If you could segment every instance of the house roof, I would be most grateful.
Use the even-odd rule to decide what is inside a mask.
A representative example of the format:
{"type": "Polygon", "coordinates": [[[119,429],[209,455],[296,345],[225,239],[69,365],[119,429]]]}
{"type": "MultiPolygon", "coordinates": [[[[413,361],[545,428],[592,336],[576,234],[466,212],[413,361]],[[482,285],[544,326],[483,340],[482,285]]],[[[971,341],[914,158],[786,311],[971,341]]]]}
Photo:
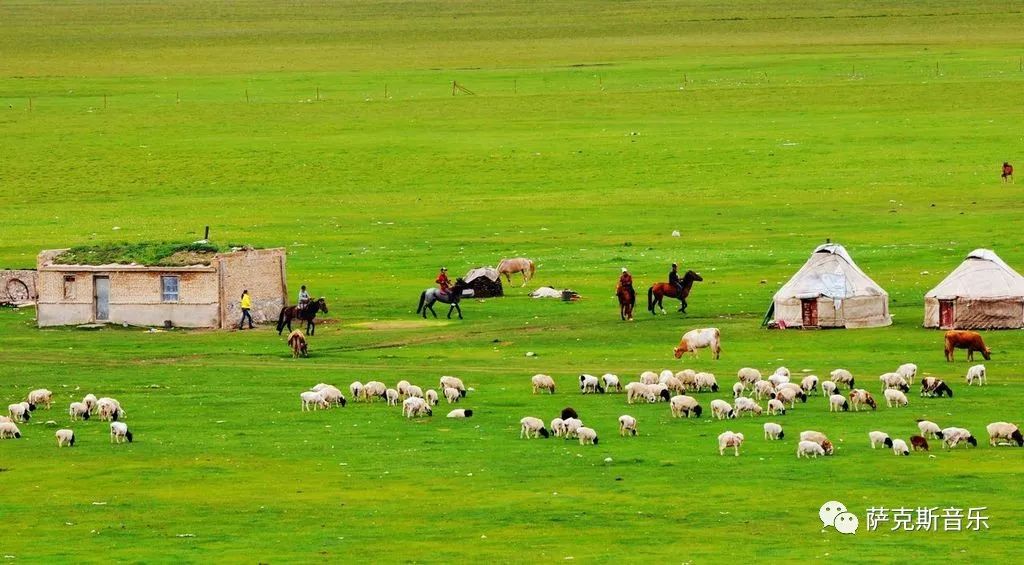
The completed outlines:
{"type": "Polygon", "coordinates": [[[967,255],[963,262],[934,288],[924,296],[931,298],[943,299],[966,298],[993,300],[1004,298],[1024,298],[1024,277],[1008,265],[991,250],[985,249],[976,249],[967,255]]]}
{"type": "Polygon", "coordinates": [[[812,298],[823,296],[835,299],[845,299],[857,296],[878,296],[887,297],[887,293],[858,267],[842,245],[829,243],[818,246],[804,265],[774,296],[774,300],[793,298],[812,298]]]}

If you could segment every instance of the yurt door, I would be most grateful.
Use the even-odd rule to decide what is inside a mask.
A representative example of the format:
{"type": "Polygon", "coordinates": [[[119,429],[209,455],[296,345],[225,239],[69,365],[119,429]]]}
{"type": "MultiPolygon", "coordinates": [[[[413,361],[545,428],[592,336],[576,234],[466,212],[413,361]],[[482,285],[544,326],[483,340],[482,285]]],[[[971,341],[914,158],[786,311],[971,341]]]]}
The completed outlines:
{"type": "Polygon", "coordinates": [[[802,307],[802,323],[804,327],[818,327],[818,321],[817,298],[801,299],[802,307]]]}
{"type": "Polygon", "coordinates": [[[950,329],[954,327],[955,300],[940,300],[939,303],[940,328],[945,329],[950,329]]]}
{"type": "Polygon", "coordinates": [[[105,276],[95,276],[94,281],[95,319],[98,321],[104,321],[109,320],[109,287],[110,279],[105,276]]]}

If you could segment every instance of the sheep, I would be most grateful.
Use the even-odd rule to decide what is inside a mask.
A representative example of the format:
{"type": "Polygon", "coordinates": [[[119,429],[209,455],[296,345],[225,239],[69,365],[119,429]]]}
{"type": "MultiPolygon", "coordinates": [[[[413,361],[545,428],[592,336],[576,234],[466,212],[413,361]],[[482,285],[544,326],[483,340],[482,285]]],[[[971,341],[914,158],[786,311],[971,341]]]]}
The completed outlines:
{"type": "Polygon", "coordinates": [[[753,385],[762,379],[761,373],[756,369],[748,367],[743,367],[737,373],[737,377],[739,381],[748,384],[753,385]]]}
{"type": "MultiPolygon", "coordinates": [[[[790,382],[790,374],[787,368],[784,373],[777,372],[772,374],[767,380],[775,386],[777,387],[782,384],[790,382]]],[[[785,369],[784,367],[779,369],[785,369]]]]}
{"type": "Polygon", "coordinates": [[[819,384],[819,378],[815,375],[808,375],[802,379],[800,385],[804,393],[808,395],[812,392],[817,392],[819,384]]]}
{"type": "Polygon", "coordinates": [[[929,446],[926,439],[922,436],[916,435],[910,437],[912,447],[914,451],[922,450],[927,452],[929,450],[929,446]]]}
{"type": "Polygon", "coordinates": [[[456,402],[462,397],[462,392],[455,388],[451,387],[445,387],[443,390],[443,395],[446,399],[449,404],[456,402]]]}
{"type": "Polygon", "coordinates": [[[872,449],[875,449],[877,444],[882,444],[888,448],[892,448],[893,442],[887,433],[880,431],[872,431],[868,433],[872,449]]]}
{"type": "Polygon", "coordinates": [[[684,387],[688,389],[696,387],[696,372],[691,369],[685,369],[675,373],[675,377],[680,380],[684,387]]]}
{"type": "Polygon", "coordinates": [[[777,399],[769,399],[767,407],[768,405],[767,411],[769,415],[777,415],[775,414],[785,415],[786,410],[783,402],[777,399]]]}
{"type": "Polygon", "coordinates": [[[85,403],[79,402],[70,403],[69,412],[72,422],[79,419],[88,420],[90,417],[89,407],[85,403]]]}
{"type": "Polygon", "coordinates": [[[849,403],[846,397],[840,394],[834,394],[829,397],[830,412],[840,411],[839,410],[845,411],[849,411],[849,403]]]}
{"type": "Polygon", "coordinates": [[[29,392],[26,399],[30,404],[37,405],[45,405],[46,409],[50,409],[52,404],[52,397],[53,393],[49,390],[45,389],[37,389],[29,392]]]}
{"type": "Polygon", "coordinates": [[[563,420],[564,432],[563,437],[567,439],[577,437],[577,432],[583,425],[582,421],[578,418],[570,417],[563,420]]]}
{"type": "Polygon", "coordinates": [[[696,373],[695,379],[696,387],[698,391],[708,390],[712,392],[719,392],[719,386],[715,377],[713,374],[705,372],[696,373]]]}
{"type": "Polygon", "coordinates": [[[403,398],[408,396],[408,389],[411,384],[408,380],[401,380],[396,384],[395,389],[403,398]]]}
{"type": "Polygon", "coordinates": [[[540,437],[549,438],[549,431],[544,427],[543,421],[535,417],[525,417],[520,420],[521,426],[520,438],[525,438],[527,439],[540,437]]]}
{"type": "Polygon", "coordinates": [[[600,442],[597,433],[594,429],[587,427],[579,427],[576,434],[579,441],[580,445],[596,445],[600,442]]]}
{"type": "Polygon", "coordinates": [[[417,397],[407,397],[402,404],[402,415],[410,419],[416,416],[432,416],[432,410],[431,408],[424,399],[417,397]]]}
{"type": "Polygon", "coordinates": [[[550,424],[551,433],[556,437],[562,437],[565,433],[565,426],[563,418],[553,418],[550,424]]]}
{"type": "Polygon", "coordinates": [[[311,391],[307,391],[300,394],[301,404],[301,411],[309,411],[318,410],[322,408],[326,409],[330,406],[321,392],[311,391]]]}
{"type": "Polygon", "coordinates": [[[918,369],[917,365],[912,363],[907,363],[899,366],[896,371],[899,374],[904,377],[904,378],[909,384],[913,384],[913,380],[917,373],[918,369]]]}
{"type": "Polygon", "coordinates": [[[697,400],[693,397],[685,395],[678,395],[670,398],[670,410],[673,417],[689,417],[692,412],[696,417],[700,417],[702,413],[702,408],[697,400]]]}
{"type": "Polygon", "coordinates": [[[855,386],[855,378],[847,369],[835,369],[830,374],[831,380],[837,385],[846,385],[851,389],[855,386]]]}
{"type": "Polygon", "coordinates": [[[83,397],[82,402],[87,405],[91,413],[96,413],[98,399],[95,395],[90,393],[83,397]]]}
{"type": "Polygon", "coordinates": [[[824,451],[824,455],[831,455],[834,451],[834,446],[823,433],[811,430],[807,430],[800,433],[800,441],[810,441],[818,444],[824,451]]]}
{"type": "Polygon", "coordinates": [[[349,388],[353,398],[357,400],[362,398],[362,394],[363,384],[359,381],[355,381],[350,384],[349,388]]]}
{"type": "Polygon", "coordinates": [[[910,450],[907,444],[904,440],[900,439],[892,440],[892,448],[895,455],[910,456],[910,450]]]}
{"type": "Polygon", "coordinates": [[[960,442],[964,442],[977,448],[977,440],[967,429],[955,427],[950,427],[941,430],[943,441],[943,447],[955,448],[960,442]]]}
{"type": "Polygon", "coordinates": [[[658,383],[664,384],[668,378],[674,377],[674,372],[669,369],[663,369],[659,374],[658,383]]]}
{"type": "Polygon", "coordinates": [[[734,409],[738,416],[740,413],[747,412],[753,417],[755,414],[760,415],[763,411],[761,407],[754,401],[748,397],[737,397],[734,402],[734,409]]]}
{"type": "Polygon", "coordinates": [[[739,456],[739,448],[742,444],[744,440],[744,434],[740,433],[735,433],[731,431],[726,431],[719,435],[718,438],[719,451],[720,455],[724,455],[724,451],[729,447],[733,447],[735,456],[739,456]]]}
{"type": "Polygon", "coordinates": [[[732,386],[733,394],[734,398],[744,395],[746,391],[746,387],[744,383],[739,381],[732,386]]]}
{"type": "Polygon", "coordinates": [[[812,458],[817,458],[819,455],[824,456],[826,454],[822,446],[817,443],[810,441],[799,441],[796,453],[798,459],[802,457],[812,458]]]}
{"type": "Polygon", "coordinates": [[[872,410],[877,410],[877,403],[871,394],[866,389],[852,389],[849,394],[849,397],[855,411],[859,411],[860,405],[865,405],[870,406],[872,410]]]}
{"type": "Polygon", "coordinates": [[[986,427],[990,440],[989,442],[991,446],[996,446],[999,439],[1009,441],[1016,442],[1017,446],[1024,446],[1024,438],[1018,426],[1014,424],[1005,422],[995,422],[990,424],[986,427]]]}
{"type": "Polygon", "coordinates": [[[439,382],[439,386],[442,390],[446,387],[450,387],[459,390],[462,397],[466,397],[467,390],[462,380],[453,376],[442,376],[439,382]]]}
{"type": "Polygon", "coordinates": [[[836,383],[830,380],[826,380],[821,382],[821,389],[823,394],[826,398],[837,392],[838,386],[836,383]]]}
{"type": "Polygon", "coordinates": [[[784,432],[782,426],[776,423],[768,422],[763,425],[765,439],[772,440],[780,440],[784,438],[784,432]]]}
{"type": "Polygon", "coordinates": [[[728,418],[731,419],[736,419],[736,413],[732,405],[721,399],[715,399],[711,401],[710,406],[712,415],[719,420],[728,418]]]}
{"type": "Polygon", "coordinates": [[[371,401],[376,398],[385,398],[387,386],[383,383],[378,381],[369,381],[362,386],[361,395],[364,401],[371,401]]]}
{"type": "Polygon", "coordinates": [[[614,389],[618,392],[622,392],[622,385],[618,376],[610,373],[605,373],[607,374],[602,375],[601,380],[603,383],[605,389],[610,391],[614,389]]]}
{"type": "Polygon", "coordinates": [[[582,394],[593,393],[599,393],[604,394],[605,390],[597,377],[587,374],[581,374],[579,377],[579,386],[582,394]]]}
{"type": "Polygon", "coordinates": [[[13,422],[13,420],[8,416],[0,415],[0,423],[5,422],[13,422]]]}
{"type": "Polygon", "coordinates": [[[659,378],[659,374],[652,371],[643,371],[640,376],[640,382],[644,384],[653,384],[657,383],[659,378]]]}
{"type": "Polygon", "coordinates": [[[22,437],[19,429],[14,422],[8,421],[6,422],[0,422],[0,439],[19,439],[22,437]]]}
{"type": "Polygon", "coordinates": [[[802,402],[806,402],[807,396],[800,387],[788,387],[784,386],[776,389],[776,392],[769,397],[777,399],[784,403],[789,402],[791,408],[795,407],[795,401],[799,398],[802,402]]]}
{"type": "Polygon", "coordinates": [[[574,418],[579,419],[579,416],[576,410],[571,407],[565,407],[560,411],[560,416],[564,421],[570,418],[574,418]]]}
{"type": "Polygon", "coordinates": [[[75,436],[73,431],[69,429],[60,429],[55,432],[55,436],[57,440],[58,447],[62,447],[66,444],[70,447],[74,447],[75,443],[75,436]]]}
{"type": "Polygon", "coordinates": [[[922,436],[935,438],[939,439],[943,439],[942,431],[936,423],[926,420],[917,420],[918,427],[922,436]]]}
{"type": "Polygon", "coordinates": [[[903,407],[907,406],[909,402],[907,397],[902,391],[895,389],[886,389],[884,393],[888,407],[893,407],[894,403],[896,407],[903,407]]]}
{"type": "Polygon", "coordinates": [[[887,389],[897,389],[905,393],[909,392],[910,388],[909,384],[903,376],[898,373],[893,372],[882,374],[879,378],[883,385],[883,392],[887,389]]]}
{"type": "Polygon", "coordinates": [[[627,384],[625,388],[628,404],[632,404],[636,400],[643,398],[650,402],[654,402],[656,399],[649,393],[648,386],[643,383],[634,381],[627,384]]]}
{"type": "Polygon", "coordinates": [[[759,401],[765,397],[770,397],[777,392],[776,391],[775,387],[771,382],[762,380],[754,383],[754,394],[759,401]]]}
{"type": "Polygon", "coordinates": [[[647,391],[646,397],[648,402],[669,401],[671,397],[671,393],[665,385],[659,384],[654,384],[650,385],[646,385],[647,391]]]}
{"type": "Polygon", "coordinates": [[[635,436],[637,435],[637,422],[635,418],[629,415],[622,415],[619,419],[619,426],[620,436],[630,435],[635,436]]]}
{"type": "Polygon", "coordinates": [[[405,397],[415,397],[424,398],[424,393],[421,387],[414,385],[409,385],[406,390],[405,397]]]}
{"type": "Polygon", "coordinates": [[[447,414],[446,418],[456,418],[460,419],[472,417],[473,415],[473,409],[454,409],[447,414]]]}
{"type": "Polygon", "coordinates": [[[311,389],[315,392],[319,392],[328,403],[343,407],[347,405],[347,401],[346,399],[340,390],[332,385],[322,384],[322,383],[311,389]]]}
{"type": "Polygon", "coordinates": [[[10,404],[8,408],[11,418],[17,422],[28,422],[31,418],[31,411],[34,410],[34,405],[27,402],[21,402],[14,404],[10,404]]]}
{"type": "Polygon", "coordinates": [[[107,397],[102,397],[97,400],[97,409],[100,419],[106,421],[117,421],[125,415],[125,411],[121,407],[120,403],[115,399],[107,397]]]}
{"type": "Polygon", "coordinates": [[[966,381],[969,387],[976,381],[980,387],[987,383],[986,369],[984,365],[981,364],[970,367],[966,375],[966,381]]]}
{"type": "Polygon", "coordinates": [[[664,385],[670,392],[677,394],[681,394],[686,392],[686,388],[680,379],[673,376],[663,380],[665,381],[658,384],[664,385]]]}
{"type": "Polygon", "coordinates": [[[110,441],[116,443],[122,443],[125,439],[129,443],[133,443],[133,435],[126,423],[117,421],[110,422],[110,441]]]}
{"type": "Polygon", "coordinates": [[[398,390],[392,388],[388,388],[385,392],[385,396],[388,406],[397,406],[399,402],[401,396],[398,390]]]}
{"type": "Polygon", "coordinates": [[[953,396],[953,392],[949,386],[942,380],[934,377],[926,377],[921,380],[921,396],[933,396],[942,397],[945,392],[951,399],[953,396]]]}
{"type": "Polygon", "coordinates": [[[541,374],[536,374],[531,379],[533,395],[541,391],[546,390],[551,394],[554,394],[556,386],[554,380],[549,375],[541,374]]]}
{"type": "Polygon", "coordinates": [[[425,394],[425,398],[430,406],[436,406],[439,402],[439,397],[437,392],[432,389],[428,389],[425,394]]]}

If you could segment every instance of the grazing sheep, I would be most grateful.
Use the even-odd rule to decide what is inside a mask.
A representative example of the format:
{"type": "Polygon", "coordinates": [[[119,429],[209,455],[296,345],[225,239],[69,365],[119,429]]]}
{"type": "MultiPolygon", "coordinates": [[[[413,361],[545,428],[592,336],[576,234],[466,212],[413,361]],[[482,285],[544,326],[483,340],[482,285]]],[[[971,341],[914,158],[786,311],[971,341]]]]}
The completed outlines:
{"type": "Polygon", "coordinates": [[[599,393],[604,394],[605,390],[601,384],[599,379],[595,376],[587,374],[580,374],[579,379],[580,384],[579,386],[582,394],[593,393],[599,393]]]}
{"type": "Polygon", "coordinates": [[[14,404],[10,404],[8,408],[9,409],[9,413],[12,419],[17,422],[28,422],[31,418],[31,411],[34,410],[34,406],[27,402],[21,402],[14,404]]]}
{"type": "Polygon", "coordinates": [[[6,421],[8,422],[0,422],[0,439],[21,439],[21,432],[14,422],[6,421]]]}
{"type": "Polygon", "coordinates": [[[742,444],[744,440],[744,435],[741,433],[735,433],[731,431],[726,431],[719,435],[718,438],[719,451],[720,455],[724,455],[725,448],[733,447],[735,456],[739,456],[739,448],[742,444]]]}
{"type": "Polygon", "coordinates": [[[568,439],[576,437],[578,431],[583,425],[582,421],[577,418],[567,418],[563,420],[564,430],[564,437],[568,439]]]}
{"type": "Polygon", "coordinates": [[[398,390],[390,388],[385,390],[385,396],[388,406],[397,406],[400,400],[400,394],[398,390]]]}
{"type": "Polygon", "coordinates": [[[629,415],[622,415],[619,419],[619,426],[620,436],[630,435],[635,436],[637,435],[637,422],[635,418],[629,415]]]}
{"type": "Polygon", "coordinates": [[[768,422],[763,425],[765,439],[772,440],[780,440],[784,438],[784,432],[782,426],[776,423],[768,422]]]}
{"type": "Polygon", "coordinates": [[[976,381],[980,387],[987,383],[986,367],[980,364],[970,367],[966,375],[966,381],[969,387],[976,381]]]}
{"type": "Polygon", "coordinates": [[[412,396],[413,397],[425,398],[422,388],[416,385],[409,385],[406,390],[405,396],[408,397],[412,396]]]}
{"type": "Polygon", "coordinates": [[[403,398],[408,396],[408,389],[411,384],[408,380],[401,380],[396,384],[395,388],[397,391],[403,398]]]}
{"type": "Polygon", "coordinates": [[[911,445],[914,451],[922,450],[927,452],[929,450],[929,446],[927,440],[922,436],[916,435],[910,437],[911,445]]]}
{"type": "Polygon", "coordinates": [[[439,401],[439,397],[437,392],[432,389],[428,389],[425,394],[425,398],[429,405],[433,406],[437,405],[439,401]]]}
{"type": "Polygon", "coordinates": [[[13,422],[13,420],[8,416],[0,415],[0,423],[5,422],[13,422]]]}
{"type": "Polygon", "coordinates": [[[670,398],[670,409],[673,417],[689,417],[691,413],[698,417],[702,415],[702,408],[697,400],[693,397],[685,395],[678,395],[670,398]]]}
{"type": "Polygon", "coordinates": [[[133,443],[133,435],[126,423],[117,421],[110,422],[110,440],[114,443],[122,443],[125,439],[129,443],[133,443]]]}
{"type": "Polygon", "coordinates": [[[732,405],[721,399],[713,399],[710,404],[711,412],[714,417],[719,420],[728,418],[732,419],[736,418],[736,413],[732,405]]]}
{"type": "Polygon", "coordinates": [[[460,419],[472,417],[473,413],[473,409],[454,409],[447,414],[446,418],[458,418],[460,419]]]}
{"type": "Polygon", "coordinates": [[[383,383],[378,381],[369,381],[362,386],[361,394],[364,401],[372,401],[377,398],[385,398],[387,386],[383,383]]]}
{"type": "Polygon", "coordinates": [[[685,369],[675,373],[675,377],[680,380],[684,387],[688,389],[696,387],[696,372],[691,369],[685,369]]]}
{"type": "Polygon", "coordinates": [[[121,407],[120,403],[115,399],[107,397],[102,397],[97,400],[97,409],[100,419],[106,421],[117,421],[125,415],[125,411],[121,407]]]}
{"type": "Polygon", "coordinates": [[[402,415],[410,419],[416,416],[432,416],[432,410],[431,408],[424,399],[417,397],[407,397],[402,404],[402,415]]]}
{"type": "Polygon", "coordinates": [[[846,385],[851,389],[855,386],[855,379],[851,372],[845,369],[835,369],[830,374],[831,380],[837,385],[846,385]]]}
{"type": "Polygon", "coordinates": [[[830,408],[830,412],[840,411],[849,411],[849,403],[846,397],[840,394],[832,394],[829,399],[830,408]]]}
{"type": "Polygon", "coordinates": [[[462,392],[455,388],[451,387],[445,387],[443,390],[443,395],[446,399],[449,404],[459,401],[462,396],[462,392]]]}
{"type": "Polygon", "coordinates": [[[668,378],[674,377],[673,371],[669,369],[663,369],[659,374],[658,383],[664,384],[668,378]]]}
{"type": "Polygon", "coordinates": [[[877,444],[882,444],[888,448],[892,447],[893,443],[890,437],[887,433],[880,431],[872,431],[868,433],[872,449],[875,449],[877,444]]]}
{"type": "Polygon", "coordinates": [[[849,394],[850,399],[855,411],[859,411],[860,405],[865,405],[870,406],[872,410],[877,410],[877,403],[871,394],[866,389],[852,389],[849,394]]]}
{"type": "Polygon", "coordinates": [[[943,447],[955,448],[960,442],[964,442],[977,448],[977,440],[967,429],[955,427],[950,427],[942,430],[943,447]]]}
{"type": "Polygon", "coordinates": [[[659,383],[660,384],[666,387],[668,391],[677,394],[681,394],[686,392],[686,388],[680,379],[672,376],[659,383]]]}
{"type": "Polygon", "coordinates": [[[62,447],[66,444],[70,447],[74,447],[75,443],[75,436],[73,431],[69,429],[60,429],[55,432],[55,436],[57,440],[58,447],[62,447]]]}
{"type": "Polygon", "coordinates": [[[775,414],[785,415],[786,410],[783,402],[778,399],[769,399],[767,406],[767,411],[769,415],[777,415],[775,414]]]}
{"type": "Polygon", "coordinates": [[[951,399],[953,396],[953,392],[949,386],[942,380],[934,377],[926,377],[921,380],[922,387],[921,390],[921,396],[934,396],[941,397],[946,393],[951,399]]]}
{"type": "Polygon", "coordinates": [[[782,402],[789,402],[791,408],[794,408],[796,400],[799,399],[806,404],[807,396],[802,389],[795,385],[793,386],[779,386],[776,390],[770,397],[780,400],[782,402]]]}
{"type": "Polygon", "coordinates": [[[564,407],[560,413],[560,417],[564,420],[568,419],[573,418],[579,419],[579,416],[576,410],[571,407],[564,407]]]}
{"type": "Polygon", "coordinates": [[[939,439],[943,439],[943,435],[941,429],[936,423],[926,420],[917,420],[918,427],[922,435],[926,437],[930,437],[939,439]]]}
{"type": "Polygon", "coordinates": [[[549,375],[541,374],[536,374],[531,379],[533,394],[538,394],[539,391],[545,390],[554,395],[556,386],[554,380],[549,375]]]}
{"type": "MultiPolygon", "coordinates": [[[[785,373],[781,373],[777,372],[772,374],[767,380],[773,385],[777,387],[782,384],[789,383],[791,377],[788,370],[786,368],[785,373]]],[[[779,369],[785,369],[784,367],[779,369]]]]}
{"type": "Polygon", "coordinates": [[[715,377],[713,374],[706,372],[701,372],[696,374],[695,380],[697,391],[703,391],[707,390],[713,392],[719,392],[719,386],[715,377]]]}
{"type": "MultiPolygon", "coordinates": [[[[657,399],[654,395],[650,388],[658,385],[649,385],[639,382],[630,382],[625,387],[627,398],[627,403],[632,404],[634,400],[642,399],[646,399],[648,403],[656,402],[657,399]]],[[[667,387],[665,393],[668,394],[667,387]]]]}
{"type": "Polygon", "coordinates": [[[816,458],[820,455],[822,456],[827,455],[820,444],[810,441],[799,441],[796,453],[798,459],[802,457],[811,457],[816,458]]]}
{"type": "Polygon", "coordinates": [[[819,382],[819,378],[815,375],[808,375],[802,379],[800,385],[805,394],[809,395],[810,393],[818,391],[819,382]]]}
{"type": "Polygon", "coordinates": [[[88,406],[91,413],[95,413],[97,406],[98,399],[95,395],[90,393],[83,397],[82,402],[88,406]]]}
{"type": "Polygon", "coordinates": [[[898,373],[892,372],[894,373],[886,373],[880,376],[879,379],[883,385],[883,391],[887,389],[897,389],[905,393],[909,392],[910,388],[909,384],[905,378],[898,373]]]}
{"type": "Polygon", "coordinates": [[[550,424],[551,433],[556,437],[562,437],[565,433],[565,426],[563,418],[553,418],[550,424]]]}
{"type": "Polygon", "coordinates": [[[33,405],[39,405],[43,404],[48,409],[50,409],[52,404],[52,397],[53,393],[49,390],[45,389],[36,389],[27,394],[27,402],[33,405]]]}
{"type": "Polygon", "coordinates": [[[343,407],[347,405],[347,400],[339,389],[331,385],[321,383],[312,389],[311,390],[315,392],[319,392],[328,403],[329,404],[334,404],[343,407]]]}
{"type": "Polygon", "coordinates": [[[461,396],[465,397],[467,393],[467,390],[462,380],[453,376],[442,376],[439,382],[439,386],[442,390],[446,387],[454,388],[460,391],[461,396]]]}
{"type": "Polygon", "coordinates": [[[911,363],[907,363],[899,366],[896,371],[899,374],[904,377],[904,378],[909,384],[913,384],[913,380],[917,374],[918,368],[916,364],[911,363]]]}
{"type": "Polygon", "coordinates": [[[904,440],[900,439],[892,440],[892,447],[894,454],[899,455],[906,456],[910,456],[910,450],[907,444],[904,440]]]}
{"type": "Polygon", "coordinates": [[[618,392],[622,392],[622,385],[618,376],[613,374],[608,373],[601,376],[601,380],[603,383],[605,389],[610,391],[615,390],[618,392]]]}
{"type": "Polygon", "coordinates": [[[771,398],[776,392],[775,386],[771,382],[763,380],[754,382],[754,394],[759,401],[765,397],[771,398]]]}
{"type": "Polygon", "coordinates": [[[732,386],[733,394],[734,398],[744,395],[746,391],[746,387],[744,383],[739,381],[732,386]]]}
{"type": "Polygon", "coordinates": [[[308,391],[300,393],[301,405],[301,411],[310,411],[329,408],[329,404],[322,394],[321,392],[311,391],[308,391]]]}
{"type": "Polygon", "coordinates": [[[671,394],[666,385],[658,384],[654,384],[652,385],[647,385],[647,393],[646,395],[648,402],[670,401],[671,394]]]}
{"type": "Polygon", "coordinates": [[[659,374],[652,371],[643,371],[640,376],[640,382],[644,384],[654,384],[658,382],[659,378],[659,374]]]}
{"type": "Polygon", "coordinates": [[[990,440],[990,446],[997,446],[997,440],[1005,440],[1009,442],[1015,442],[1018,447],[1024,446],[1024,438],[1018,426],[1014,424],[1005,422],[995,422],[990,424],[986,427],[990,440]]]}
{"type": "Polygon", "coordinates": [[[79,419],[88,420],[90,417],[89,407],[85,403],[79,402],[70,403],[69,412],[72,422],[79,419]]]}
{"type": "Polygon", "coordinates": [[[535,417],[525,417],[520,420],[521,426],[520,438],[527,438],[527,439],[540,437],[549,438],[549,431],[544,427],[543,421],[535,417]]]}
{"type": "Polygon", "coordinates": [[[811,441],[817,443],[823,447],[828,455],[832,453],[832,445],[825,434],[812,430],[807,430],[802,432],[801,433],[799,439],[802,441],[811,441]]]}
{"type": "Polygon", "coordinates": [[[362,393],[363,385],[360,381],[355,381],[350,384],[350,391],[354,399],[358,401],[362,397],[362,393]]]}
{"type": "Polygon", "coordinates": [[[762,379],[761,373],[756,369],[748,367],[743,367],[737,373],[737,377],[739,381],[748,384],[753,385],[762,379]]]}
{"type": "Polygon", "coordinates": [[[714,360],[718,360],[722,349],[720,331],[716,328],[704,328],[689,331],[683,335],[678,346],[672,350],[676,359],[681,358],[683,354],[688,352],[693,354],[696,359],[697,356],[697,350],[703,348],[710,348],[714,360]]]}
{"type": "Polygon", "coordinates": [[[836,393],[838,389],[838,385],[830,380],[826,380],[821,382],[821,389],[823,394],[826,398],[836,393]]]}
{"type": "Polygon", "coordinates": [[[755,415],[760,415],[763,411],[760,405],[759,405],[752,399],[748,397],[737,397],[734,401],[734,408],[737,415],[747,411],[752,417],[755,415]]]}
{"type": "Polygon", "coordinates": [[[587,427],[579,427],[575,436],[578,438],[580,445],[596,445],[600,442],[597,433],[594,429],[587,427]]]}
{"type": "Polygon", "coordinates": [[[909,402],[907,396],[902,391],[895,389],[887,389],[883,392],[886,399],[887,407],[893,407],[894,403],[896,407],[903,407],[907,406],[909,402]]]}

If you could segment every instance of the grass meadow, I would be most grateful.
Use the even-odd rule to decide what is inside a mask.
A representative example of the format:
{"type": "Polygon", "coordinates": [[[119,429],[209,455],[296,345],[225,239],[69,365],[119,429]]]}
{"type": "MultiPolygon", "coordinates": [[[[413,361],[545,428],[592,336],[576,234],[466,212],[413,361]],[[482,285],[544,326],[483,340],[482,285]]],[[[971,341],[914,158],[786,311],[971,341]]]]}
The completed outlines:
{"type": "Polygon", "coordinates": [[[23,440],[0,442],[0,555],[17,561],[248,562],[354,561],[359,562],[655,562],[790,561],[814,559],[1008,562],[1022,547],[1024,449],[988,447],[983,426],[998,419],[1024,424],[1024,335],[1017,331],[988,332],[990,386],[965,387],[966,361],[944,362],[941,332],[922,329],[923,295],[977,247],[990,248],[1021,269],[1020,187],[999,182],[1000,163],[1022,161],[1022,12],[1007,2],[692,2],[348,2],[340,4],[239,2],[6,2],[0,10],[0,267],[32,267],[40,249],[120,242],[197,240],[209,224],[215,241],[287,247],[290,288],[306,283],[331,306],[304,359],[296,361],[270,326],[252,332],[35,329],[32,309],[0,310],[0,400],[12,403],[39,386],[56,391],[56,405],[22,426],[23,440]],[[630,381],[644,370],[690,367],[715,373],[725,392],[697,395],[703,404],[726,397],[739,367],[806,369],[820,376],[844,366],[876,394],[878,375],[906,361],[953,382],[954,399],[911,398],[907,408],[832,415],[818,396],[776,419],[788,432],[781,443],[761,440],[762,419],[673,421],[665,404],[627,406],[621,395],[580,396],[574,387],[578,374],[613,372],[630,381]],[[844,244],[864,271],[890,292],[893,327],[867,330],[768,332],[759,327],[772,295],[826,237],[844,244]],[[298,393],[319,382],[399,381],[435,387],[441,374],[459,375],[473,390],[462,404],[477,415],[463,422],[435,416],[410,422],[382,403],[300,414],[298,393]],[[444,264],[455,274],[519,254],[539,262],[535,285],[506,285],[506,298],[465,301],[463,321],[415,317],[416,300],[444,264]],[[671,261],[701,273],[687,312],[620,322],[613,291],[621,267],[629,266],[639,290],[664,279],[671,261]],[[990,529],[979,532],[864,531],[864,512],[869,507],[988,507],[990,529]],[[79,445],[58,451],[49,419],[67,425],[66,405],[88,392],[119,398],[137,440],[129,446],[110,446],[105,422],[74,423],[79,445]],[[907,438],[920,417],[971,429],[982,446],[901,458],[867,445],[871,429],[907,438]],[[549,420],[570,404],[602,437],[595,448],[559,439],[519,441],[519,419],[530,414],[549,420]],[[723,357],[674,360],[670,352],[684,330],[710,325],[723,331],[723,357]],[[862,521],[855,537],[821,530],[817,508],[830,499],[842,500],[862,521]],[[839,447],[832,458],[796,461],[794,439],[804,428],[825,431],[839,447]],[[577,303],[534,301],[525,294],[538,285],[574,288],[585,297],[577,303]],[[748,435],[740,457],[719,457],[715,437],[727,428],[748,435]],[[553,375],[561,388],[555,396],[531,396],[528,378],[539,372],[553,375]],[[640,436],[620,440],[615,420],[625,412],[639,418],[640,436]],[[452,95],[452,80],[476,94],[452,95]]]}

